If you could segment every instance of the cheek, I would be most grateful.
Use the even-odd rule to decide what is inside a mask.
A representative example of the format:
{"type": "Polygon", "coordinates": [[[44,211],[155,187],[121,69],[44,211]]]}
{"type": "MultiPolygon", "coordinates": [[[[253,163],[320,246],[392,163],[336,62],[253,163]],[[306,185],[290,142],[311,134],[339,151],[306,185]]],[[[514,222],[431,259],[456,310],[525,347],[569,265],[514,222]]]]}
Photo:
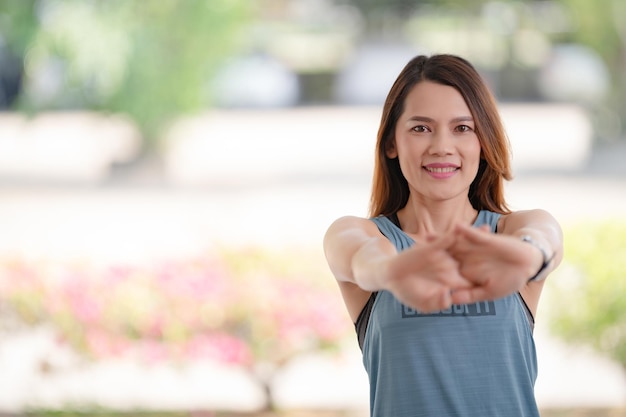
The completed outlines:
{"type": "Polygon", "coordinates": [[[482,158],[483,154],[481,145],[477,137],[475,140],[471,141],[472,142],[468,144],[468,155],[470,155],[475,158],[478,159],[482,158]]]}
{"type": "Polygon", "coordinates": [[[463,150],[463,156],[465,160],[465,164],[472,167],[472,171],[478,172],[478,170],[482,156],[482,148],[477,138],[475,141],[471,141],[471,143],[467,143],[467,145],[463,150]]]}

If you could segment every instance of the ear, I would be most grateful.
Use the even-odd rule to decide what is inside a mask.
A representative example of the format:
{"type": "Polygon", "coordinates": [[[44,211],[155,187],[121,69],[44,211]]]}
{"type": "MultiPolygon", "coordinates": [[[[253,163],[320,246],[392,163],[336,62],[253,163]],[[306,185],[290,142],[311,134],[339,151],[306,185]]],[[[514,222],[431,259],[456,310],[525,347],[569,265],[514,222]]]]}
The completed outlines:
{"type": "Polygon", "coordinates": [[[398,157],[398,155],[395,143],[395,138],[394,138],[386,142],[385,149],[385,153],[388,158],[391,159],[398,157]]]}

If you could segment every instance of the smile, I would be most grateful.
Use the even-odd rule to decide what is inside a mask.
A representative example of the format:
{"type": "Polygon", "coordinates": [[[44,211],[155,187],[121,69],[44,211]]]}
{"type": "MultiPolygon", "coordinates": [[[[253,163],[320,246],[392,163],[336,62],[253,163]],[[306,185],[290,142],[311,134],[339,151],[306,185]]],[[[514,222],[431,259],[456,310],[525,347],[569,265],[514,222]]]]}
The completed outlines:
{"type": "Polygon", "coordinates": [[[442,166],[442,164],[431,164],[433,165],[424,166],[423,168],[427,174],[432,178],[438,180],[445,180],[454,177],[460,169],[460,166],[451,165],[445,164],[447,165],[442,166]]]}
{"type": "Polygon", "coordinates": [[[455,171],[460,168],[451,166],[449,167],[424,167],[428,172],[435,173],[450,173],[455,171]]]}

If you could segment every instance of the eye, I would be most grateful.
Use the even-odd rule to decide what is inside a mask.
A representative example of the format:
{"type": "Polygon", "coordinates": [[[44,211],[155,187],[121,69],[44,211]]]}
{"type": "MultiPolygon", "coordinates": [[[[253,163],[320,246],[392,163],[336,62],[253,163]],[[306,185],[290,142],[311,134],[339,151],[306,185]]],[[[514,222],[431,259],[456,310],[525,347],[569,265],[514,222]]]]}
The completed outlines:
{"type": "Polygon", "coordinates": [[[462,133],[469,132],[473,131],[473,128],[467,125],[460,125],[456,127],[455,130],[462,133]]]}
{"type": "Polygon", "coordinates": [[[420,125],[413,127],[411,130],[418,133],[425,133],[430,132],[430,128],[427,126],[423,125],[420,125]]]}

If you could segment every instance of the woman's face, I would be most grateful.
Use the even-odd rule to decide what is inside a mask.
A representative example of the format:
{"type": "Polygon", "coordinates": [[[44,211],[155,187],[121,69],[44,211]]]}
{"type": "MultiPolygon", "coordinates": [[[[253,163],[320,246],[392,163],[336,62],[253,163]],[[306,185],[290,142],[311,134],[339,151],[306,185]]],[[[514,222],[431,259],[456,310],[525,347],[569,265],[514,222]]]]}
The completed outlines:
{"type": "Polygon", "coordinates": [[[463,198],[467,199],[469,188],[478,171],[481,153],[481,146],[475,131],[475,123],[466,102],[458,91],[452,87],[428,81],[423,81],[414,86],[406,98],[404,105],[404,111],[396,123],[395,140],[387,150],[387,156],[391,158],[398,157],[402,172],[408,183],[412,197],[417,196],[430,201],[439,201],[463,198]]]}

